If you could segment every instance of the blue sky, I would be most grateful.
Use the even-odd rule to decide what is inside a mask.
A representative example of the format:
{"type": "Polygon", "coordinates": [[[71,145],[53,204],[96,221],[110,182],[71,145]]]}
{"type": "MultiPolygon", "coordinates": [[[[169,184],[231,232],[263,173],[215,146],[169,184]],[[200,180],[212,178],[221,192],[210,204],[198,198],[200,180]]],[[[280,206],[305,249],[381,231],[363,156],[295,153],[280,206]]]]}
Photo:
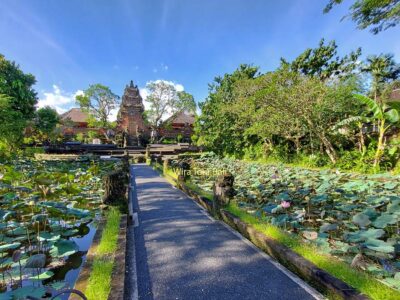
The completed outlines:
{"type": "Polygon", "coordinates": [[[315,47],[321,38],[337,40],[340,53],[346,53],[361,46],[364,54],[395,53],[395,58],[400,62],[400,26],[375,35],[366,30],[357,30],[351,20],[339,21],[347,12],[348,5],[354,1],[345,1],[345,5],[338,6],[330,14],[323,14],[322,10],[328,0],[283,0],[277,1],[255,0],[93,0],[1,0],[0,5],[0,53],[20,64],[22,69],[35,75],[37,79],[36,89],[39,95],[41,105],[50,104],[62,111],[74,105],[73,96],[93,83],[101,83],[109,86],[116,94],[121,95],[124,87],[131,78],[143,89],[148,81],[161,79],[180,84],[200,102],[207,96],[208,85],[214,77],[232,71],[241,63],[248,63],[260,66],[262,72],[272,70],[278,66],[280,57],[292,59],[308,47],[315,47]]]}

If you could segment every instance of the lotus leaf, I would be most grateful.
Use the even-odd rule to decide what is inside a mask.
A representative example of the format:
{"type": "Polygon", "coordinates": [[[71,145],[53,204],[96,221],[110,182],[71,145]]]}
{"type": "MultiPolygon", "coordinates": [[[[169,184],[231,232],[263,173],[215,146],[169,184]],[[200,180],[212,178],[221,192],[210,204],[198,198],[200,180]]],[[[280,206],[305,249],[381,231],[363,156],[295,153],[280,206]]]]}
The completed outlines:
{"type": "Polygon", "coordinates": [[[274,225],[279,226],[283,226],[287,221],[288,223],[289,219],[288,215],[284,214],[282,215],[280,215],[276,217],[273,217],[271,220],[271,224],[274,225]]]}
{"type": "Polygon", "coordinates": [[[283,212],[284,210],[284,209],[281,205],[277,205],[276,207],[271,209],[271,213],[273,214],[277,214],[283,212]]]}
{"type": "Polygon", "coordinates": [[[281,201],[287,201],[291,200],[291,199],[290,195],[286,192],[281,192],[283,193],[279,193],[275,198],[276,200],[281,201]]]}
{"type": "Polygon", "coordinates": [[[389,213],[398,214],[399,216],[400,212],[400,201],[398,200],[394,201],[392,203],[388,204],[387,208],[387,212],[389,213]]]}
{"type": "Polygon", "coordinates": [[[4,252],[10,250],[19,248],[21,245],[21,243],[17,242],[13,243],[11,243],[3,245],[0,246],[0,252],[4,252]]]}
{"type": "Polygon", "coordinates": [[[376,239],[371,238],[362,244],[365,246],[369,249],[373,250],[377,252],[390,253],[394,253],[394,247],[388,243],[384,241],[376,239]]]}
{"type": "Polygon", "coordinates": [[[315,203],[322,203],[327,201],[329,197],[328,196],[327,194],[320,194],[322,195],[317,195],[311,198],[311,201],[315,203]]]}
{"type": "Polygon", "coordinates": [[[11,293],[12,295],[13,300],[22,300],[27,299],[28,296],[33,297],[40,299],[46,294],[46,289],[43,287],[25,286],[15,290],[11,293]]]}
{"type": "Polygon", "coordinates": [[[46,271],[36,276],[29,277],[30,280],[45,280],[50,278],[54,276],[54,273],[51,271],[46,271]]]}
{"type": "Polygon", "coordinates": [[[338,230],[338,225],[336,224],[324,223],[320,228],[320,233],[328,232],[330,231],[334,231],[338,230]]]}
{"type": "MultiPolygon", "coordinates": [[[[14,229],[9,230],[5,233],[9,236],[17,236],[26,235],[27,233],[27,228],[25,227],[19,226],[21,227],[18,227],[14,229]]],[[[33,231],[29,230],[29,234],[30,233],[33,231]]]]}
{"type": "Polygon", "coordinates": [[[78,245],[73,241],[60,239],[62,240],[57,241],[52,247],[50,251],[50,255],[53,257],[57,257],[59,258],[71,255],[77,252],[79,249],[78,245]]]}
{"type": "Polygon", "coordinates": [[[358,242],[365,241],[369,239],[377,239],[382,237],[385,233],[385,231],[381,229],[369,229],[365,231],[360,231],[352,233],[346,233],[344,236],[345,239],[350,242],[358,242]]]}
{"type": "Polygon", "coordinates": [[[33,216],[32,217],[32,222],[43,222],[47,220],[48,216],[47,214],[38,214],[33,216]]]}
{"type": "Polygon", "coordinates": [[[48,232],[40,232],[39,235],[38,240],[41,241],[45,241],[52,242],[56,241],[60,239],[60,235],[54,234],[56,233],[48,232]]]}
{"type": "Polygon", "coordinates": [[[378,215],[379,215],[375,209],[373,208],[366,208],[362,213],[368,216],[370,220],[375,220],[378,215]]]}
{"type": "Polygon", "coordinates": [[[375,220],[372,225],[377,228],[385,228],[387,225],[392,224],[396,224],[398,220],[398,218],[396,215],[392,214],[384,213],[375,220]]]}
{"type": "Polygon", "coordinates": [[[359,214],[354,215],[352,219],[353,223],[357,225],[362,228],[364,228],[371,224],[371,222],[368,215],[361,213],[357,213],[359,214]]]}
{"type": "Polygon", "coordinates": [[[45,266],[46,262],[46,255],[42,254],[35,254],[28,258],[27,262],[26,263],[25,268],[36,268],[34,269],[42,268],[45,266]]]}
{"type": "Polygon", "coordinates": [[[78,233],[80,231],[77,229],[68,229],[70,230],[66,230],[62,232],[61,231],[61,235],[64,237],[69,237],[74,235],[78,233]]]}

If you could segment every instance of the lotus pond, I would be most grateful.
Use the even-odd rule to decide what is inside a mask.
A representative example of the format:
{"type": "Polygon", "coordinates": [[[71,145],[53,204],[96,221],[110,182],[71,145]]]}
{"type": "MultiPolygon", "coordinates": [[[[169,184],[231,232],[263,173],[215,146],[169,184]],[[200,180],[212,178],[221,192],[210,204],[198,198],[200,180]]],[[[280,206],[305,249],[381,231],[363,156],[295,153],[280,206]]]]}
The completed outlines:
{"type": "Polygon", "coordinates": [[[73,287],[86,253],[90,246],[95,232],[97,222],[101,214],[102,183],[101,179],[102,175],[115,167],[115,163],[102,161],[72,161],[67,162],[59,161],[50,161],[20,160],[7,165],[0,164],[0,292],[0,299],[24,299],[29,295],[37,298],[54,296],[60,290],[73,287]]]}
{"type": "Polygon", "coordinates": [[[400,176],[393,176],[389,174],[369,175],[361,175],[324,170],[320,171],[297,168],[289,168],[282,165],[269,165],[258,163],[250,163],[228,159],[221,159],[208,155],[190,160],[191,168],[191,181],[204,190],[211,192],[213,183],[217,175],[227,170],[235,176],[235,188],[237,192],[234,200],[241,209],[257,217],[261,221],[270,223],[292,234],[301,236],[305,242],[317,245],[320,251],[333,255],[350,264],[355,268],[364,270],[393,288],[400,289],[400,176]]]}

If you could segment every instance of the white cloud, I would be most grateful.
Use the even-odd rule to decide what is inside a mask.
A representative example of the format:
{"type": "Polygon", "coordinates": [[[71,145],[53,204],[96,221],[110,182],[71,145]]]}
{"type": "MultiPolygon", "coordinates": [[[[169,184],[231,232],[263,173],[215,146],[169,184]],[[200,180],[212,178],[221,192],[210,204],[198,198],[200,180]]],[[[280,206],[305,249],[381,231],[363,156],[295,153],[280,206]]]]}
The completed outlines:
{"type": "Polygon", "coordinates": [[[108,117],[108,121],[112,122],[117,120],[117,116],[119,109],[119,107],[116,108],[112,110],[111,111],[109,116],[108,117]]]}
{"type": "Polygon", "coordinates": [[[46,106],[49,106],[57,110],[58,113],[63,113],[74,106],[75,106],[75,96],[84,94],[82,90],[78,90],[74,93],[68,93],[60,89],[60,87],[55,84],[51,87],[54,89],[50,92],[43,92],[43,96],[39,100],[37,105],[38,109],[46,106]]]}

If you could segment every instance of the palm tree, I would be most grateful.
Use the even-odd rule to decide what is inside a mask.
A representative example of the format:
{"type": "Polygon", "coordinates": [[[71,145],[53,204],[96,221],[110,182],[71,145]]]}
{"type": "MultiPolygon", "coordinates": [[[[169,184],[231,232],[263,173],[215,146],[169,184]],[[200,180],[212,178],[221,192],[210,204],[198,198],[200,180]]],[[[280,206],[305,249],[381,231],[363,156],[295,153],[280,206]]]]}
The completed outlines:
{"type": "Polygon", "coordinates": [[[393,54],[381,54],[379,55],[372,55],[367,58],[366,63],[362,69],[363,72],[370,73],[372,77],[372,91],[371,91],[375,101],[377,101],[379,95],[382,90],[382,86],[389,81],[397,79],[400,75],[400,65],[395,62],[393,54]]]}

